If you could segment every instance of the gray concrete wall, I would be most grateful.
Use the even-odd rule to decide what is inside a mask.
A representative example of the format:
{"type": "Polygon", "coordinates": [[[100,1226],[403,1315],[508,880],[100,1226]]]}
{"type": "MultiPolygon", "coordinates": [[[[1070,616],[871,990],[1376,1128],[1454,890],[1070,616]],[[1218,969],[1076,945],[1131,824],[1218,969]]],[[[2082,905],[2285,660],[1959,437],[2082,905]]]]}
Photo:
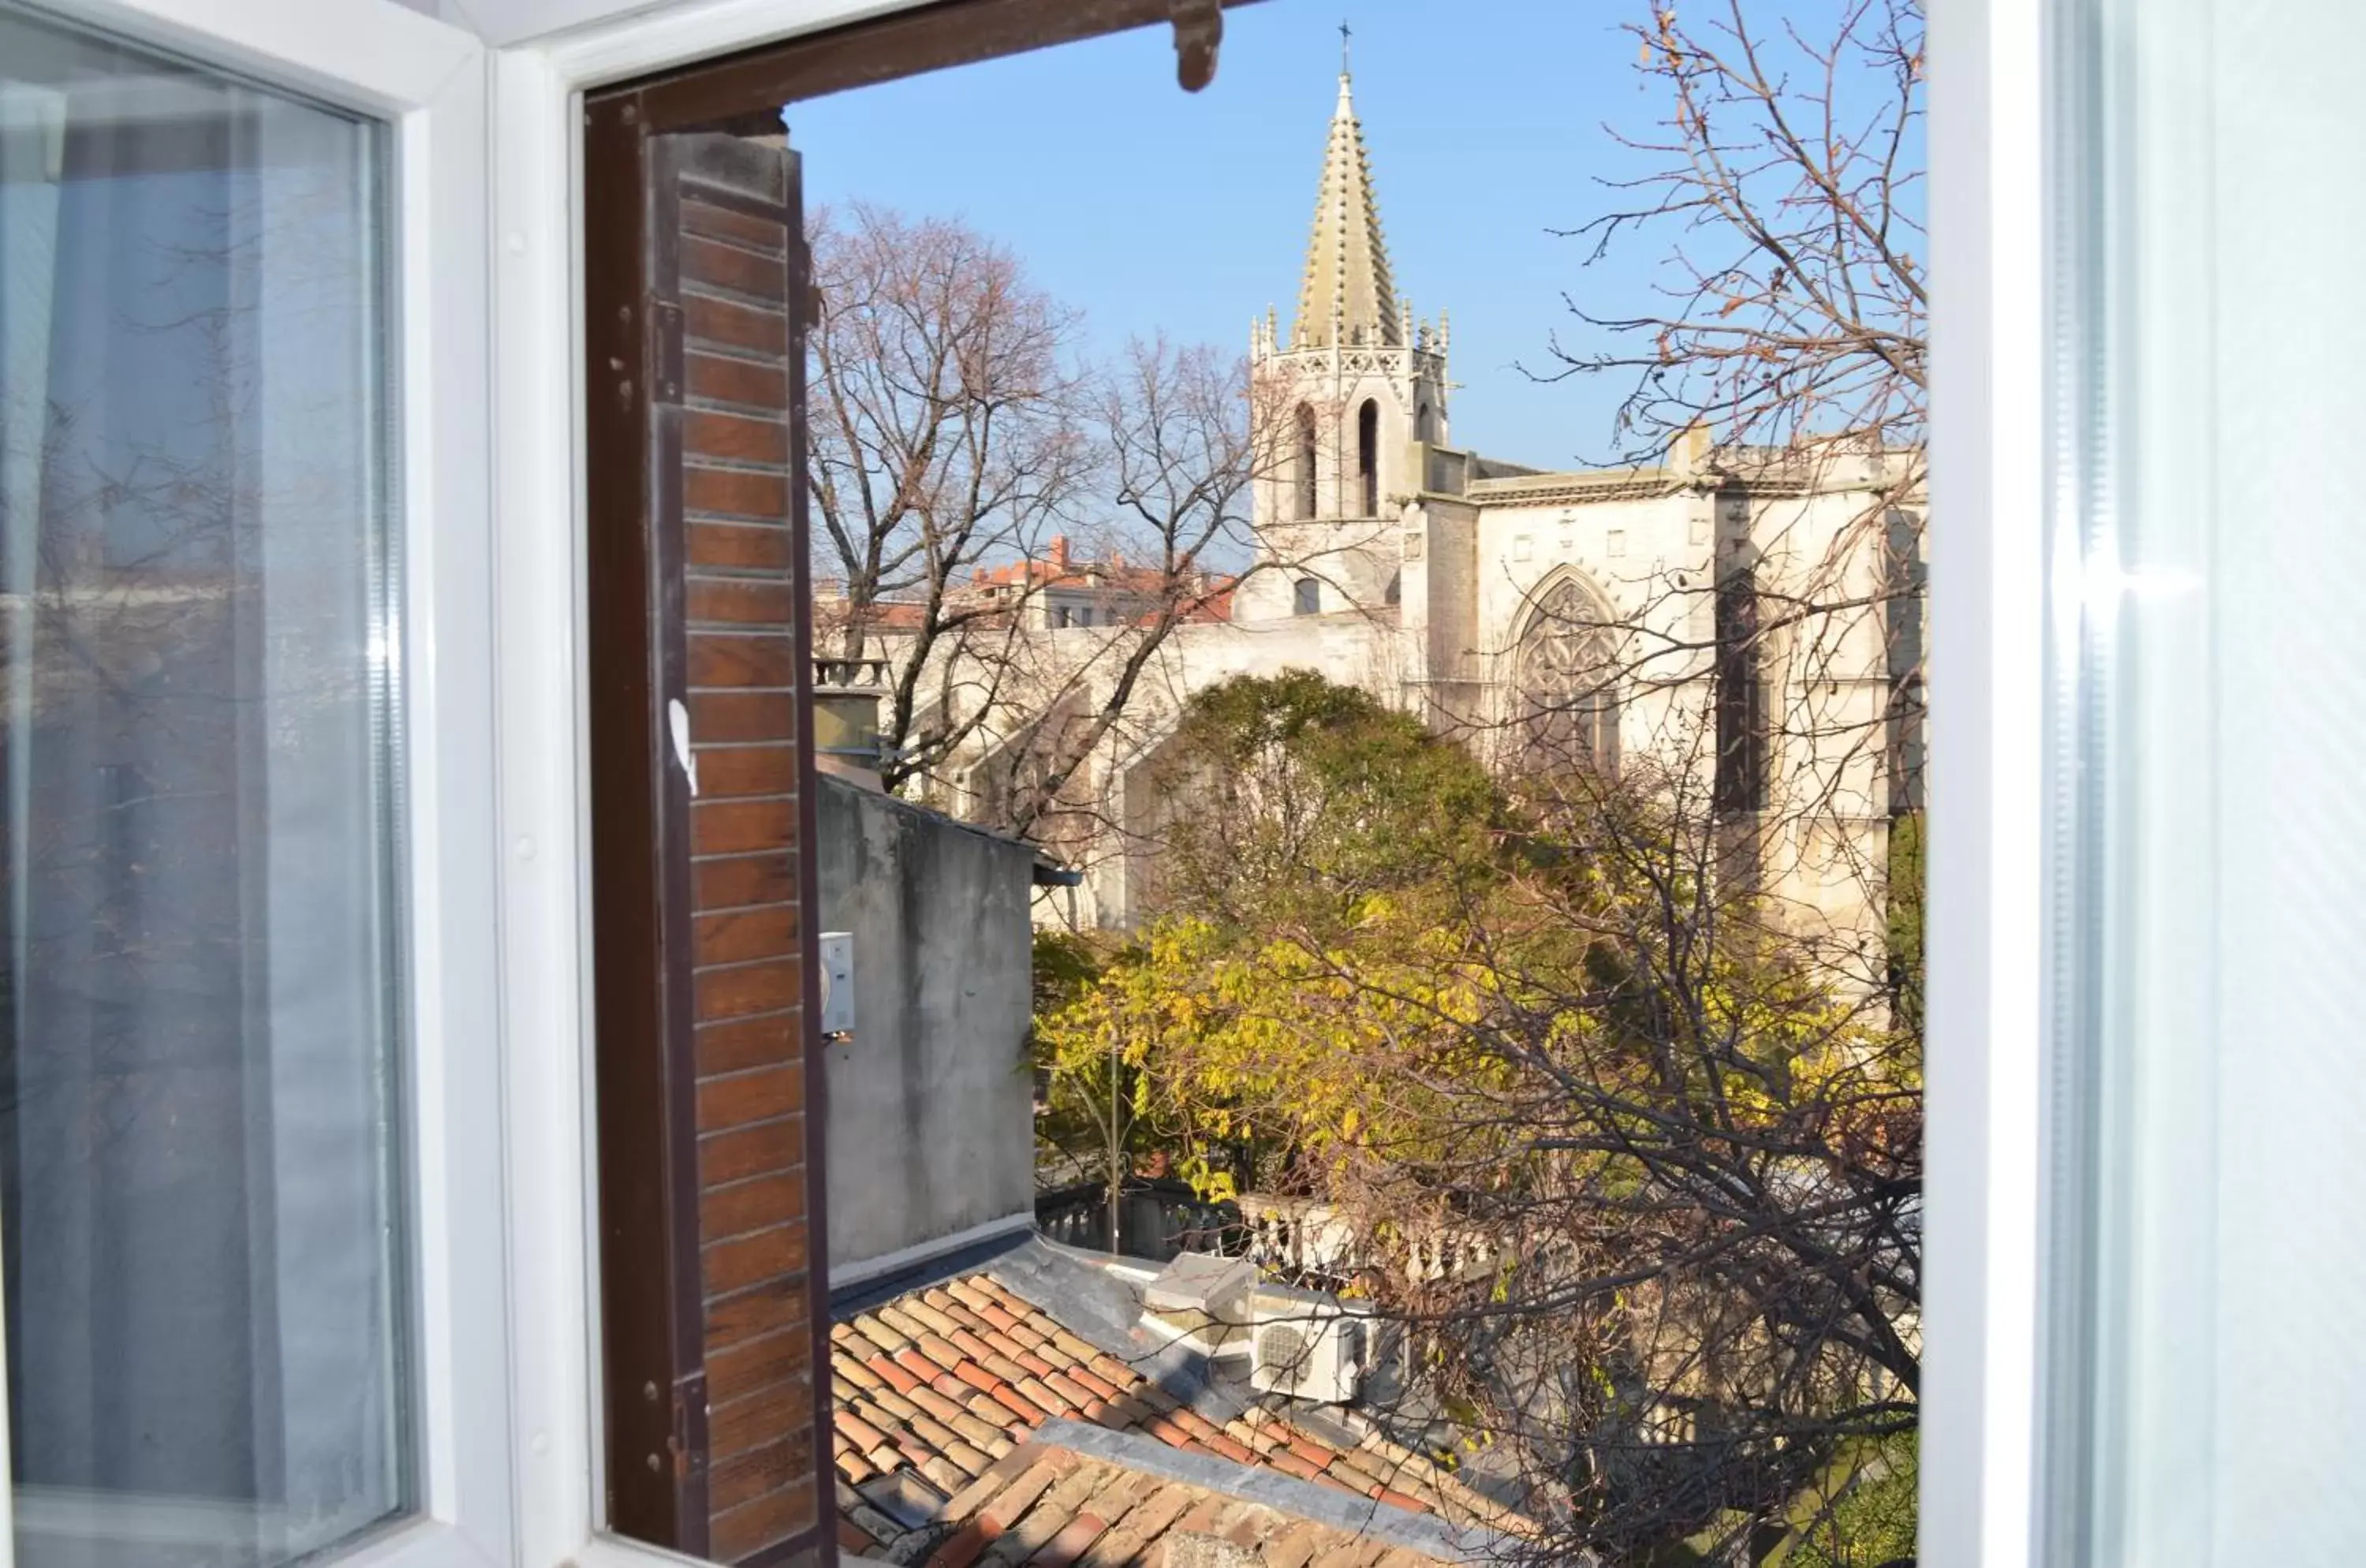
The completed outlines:
{"type": "Polygon", "coordinates": [[[1025,1048],[1031,1005],[1031,850],[908,804],[824,776],[817,806],[822,930],[852,933],[856,1010],[853,1037],[827,1048],[828,1262],[834,1274],[1012,1216],[1032,1214],[1033,1194],[1032,1085],[1025,1048]]]}

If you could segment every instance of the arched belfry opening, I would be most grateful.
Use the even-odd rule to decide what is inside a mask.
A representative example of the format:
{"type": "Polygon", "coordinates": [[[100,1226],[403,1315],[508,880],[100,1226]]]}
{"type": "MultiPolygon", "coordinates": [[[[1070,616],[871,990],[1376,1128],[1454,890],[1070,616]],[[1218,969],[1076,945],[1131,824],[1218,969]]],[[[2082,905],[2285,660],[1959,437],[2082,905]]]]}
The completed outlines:
{"type": "Polygon", "coordinates": [[[1367,399],[1360,406],[1358,416],[1357,456],[1360,506],[1359,516],[1371,517],[1379,514],[1379,407],[1376,400],[1367,399]]]}

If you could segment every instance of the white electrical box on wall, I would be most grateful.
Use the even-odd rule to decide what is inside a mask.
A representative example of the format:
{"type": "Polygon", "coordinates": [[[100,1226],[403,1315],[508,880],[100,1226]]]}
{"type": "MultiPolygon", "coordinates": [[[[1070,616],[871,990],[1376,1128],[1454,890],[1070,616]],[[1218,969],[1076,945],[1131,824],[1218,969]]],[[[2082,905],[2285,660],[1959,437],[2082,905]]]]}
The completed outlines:
{"type": "Polygon", "coordinates": [[[850,1036],[855,1029],[855,1000],[852,970],[852,935],[846,931],[819,933],[821,1033],[833,1038],[850,1036]]]}

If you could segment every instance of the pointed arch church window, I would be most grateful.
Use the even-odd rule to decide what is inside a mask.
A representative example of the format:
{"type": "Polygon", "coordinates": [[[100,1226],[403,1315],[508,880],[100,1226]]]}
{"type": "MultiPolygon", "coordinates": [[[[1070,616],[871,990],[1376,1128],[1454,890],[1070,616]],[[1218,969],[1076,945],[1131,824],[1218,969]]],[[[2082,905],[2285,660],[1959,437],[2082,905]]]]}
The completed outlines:
{"type": "Polygon", "coordinates": [[[1359,409],[1358,422],[1358,466],[1362,508],[1358,515],[1368,517],[1379,515],[1378,468],[1379,411],[1377,400],[1367,399],[1359,409]]]}
{"type": "Polygon", "coordinates": [[[1618,758],[1618,711],[1615,641],[1608,614],[1596,599],[1576,581],[1563,581],[1539,600],[1515,649],[1515,684],[1516,733],[1524,766],[1548,772],[1580,770],[1606,776],[1616,773],[1618,758]]]}
{"type": "Polygon", "coordinates": [[[1293,466],[1293,478],[1296,493],[1296,517],[1300,520],[1311,520],[1317,514],[1316,423],[1313,410],[1301,402],[1296,409],[1296,441],[1293,466]]]}

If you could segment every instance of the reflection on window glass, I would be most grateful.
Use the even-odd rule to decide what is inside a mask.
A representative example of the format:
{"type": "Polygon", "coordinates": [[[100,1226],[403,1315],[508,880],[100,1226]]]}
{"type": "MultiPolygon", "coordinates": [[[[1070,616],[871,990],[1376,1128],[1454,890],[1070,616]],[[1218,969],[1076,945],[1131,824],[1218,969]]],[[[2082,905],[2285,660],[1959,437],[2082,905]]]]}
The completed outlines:
{"type": "Polygon", "coordinates": [[[0,1233],[17,1561],[29,1565],[275,1564],[346,1539],[408,1506],[402,1248],[399,1245],[390,592],[387,577],[380,128],[16,9],[0,0],[0,1233]]]}

